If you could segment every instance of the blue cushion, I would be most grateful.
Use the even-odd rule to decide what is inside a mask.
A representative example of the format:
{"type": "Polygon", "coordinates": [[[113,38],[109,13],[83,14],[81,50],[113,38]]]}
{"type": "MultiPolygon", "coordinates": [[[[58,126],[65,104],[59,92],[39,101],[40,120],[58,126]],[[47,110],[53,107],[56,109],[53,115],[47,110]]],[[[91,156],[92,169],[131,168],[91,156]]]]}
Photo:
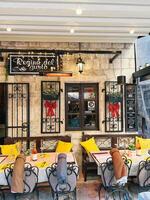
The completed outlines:
{"type": "Polygon", "coordinates": [[[58,155],[58,159],[56,171],[57,175],[57,178],[58,184],[63,184],[67,182],[67,165],[66,154],[61,153],[61,154],[58,155]]]}

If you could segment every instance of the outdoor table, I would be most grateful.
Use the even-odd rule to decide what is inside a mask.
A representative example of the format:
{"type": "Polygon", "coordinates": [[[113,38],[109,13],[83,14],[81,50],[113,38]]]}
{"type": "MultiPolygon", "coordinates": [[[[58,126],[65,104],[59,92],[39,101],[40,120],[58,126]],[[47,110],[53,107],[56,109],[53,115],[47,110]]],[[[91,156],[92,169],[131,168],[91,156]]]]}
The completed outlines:
{"type": "MultiPolygon", "coordinates": [[[[138,170],[138,166],[140,161],[145,160],[146,160],[146,158],[150,156],[148,153],[147,155],[147,153],[140,156],[138,156],[137,157],[136,152],[135,150],[132,154],[132,155],[129,156],[125,154],[126,157],[132,160],[132,163],[130,171],[129,176],[137,176],[138,170]]],[[[96,163],[97,165],[97,174],[100,175],[101,175],[100,164],[104,162],[106,162],[106,160],[110,157],[112,156],[110,155],[109,151],[101,151],[99,152],[93,152],[92,151],[91,156],[96,163]]],[[[123,154],[123,150],[122,149],[121,154],[123,154]]]]}
{"type": "Polygon", "coordinates": [[[150,200],[150,192],[142,192],[138,194],[138,200],[150,200]]]}
{"type": "MultiPolygon", "coordinates": [[[[26,158],[26,162],[31,164],[33,166],[37,166],[39,169],[38,179],[38,183],[47,182],[48,180],[47,181],[46,169],[47,167],[52,165],[53,163],[57,163],[58,153],[52,152],[54,153],[39,153],[38,155],[38,159],[35,161],[32,160],[31,156],[27,156],[26,158]]],[[[14,156],[0,156],[0,185],[7,185],[7,183],[4,172],[4,168],[10,165],[10,164],[15,162],[15,160],[14,156]]],[[[77,164],[76,161],[74,154],[71,151],[70,153],[66,153],[67,155],[67,163],[72,163],[77,164]]]]}

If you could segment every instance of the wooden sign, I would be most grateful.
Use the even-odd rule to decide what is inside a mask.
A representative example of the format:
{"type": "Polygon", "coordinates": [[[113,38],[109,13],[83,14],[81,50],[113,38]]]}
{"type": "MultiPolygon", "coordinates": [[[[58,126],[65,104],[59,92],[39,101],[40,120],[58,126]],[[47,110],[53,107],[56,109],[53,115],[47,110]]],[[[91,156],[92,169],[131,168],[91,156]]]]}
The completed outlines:
{"type": "Polygon", "coordinates": [[[136,85],[134,84],[126,84],[125,87],[125,113],[126,131],[137,131],[137,111],[136,94],[136,85]]]}
{"type": "Polygon", "coordinates": [[[23,54],[23,55],[18,54],[16,55],[9,55],[10,60],[9,65],[10,70],[9,71],[10,74],[24,74],[26,75],[33,74],[31,75],[38,74],[41,72],[55,72],[60,71],[59,66],[59,56],[54,53],[53,53],[49,55],[37,55],[33,54],[27,55],[23,54]]]}

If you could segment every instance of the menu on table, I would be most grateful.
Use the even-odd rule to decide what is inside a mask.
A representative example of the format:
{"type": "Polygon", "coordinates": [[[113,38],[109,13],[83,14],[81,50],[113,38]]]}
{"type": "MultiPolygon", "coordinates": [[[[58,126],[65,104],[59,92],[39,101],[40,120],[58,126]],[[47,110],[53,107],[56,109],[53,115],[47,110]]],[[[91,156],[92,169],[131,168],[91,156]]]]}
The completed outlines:
{"type": "Polygon", "coordinates": [[[100,164],[101,163],[106,162],[107,158],[111,157],[109,153],[109,151],[104,151],[100,152],[95,152],[91,153],[92,156],[95,161],[100,164]]]}
{"type": "Polygon", "coordinates": [[[8,157],[4,155],[1,155],[0,158],[0,164],[8,157]]]}

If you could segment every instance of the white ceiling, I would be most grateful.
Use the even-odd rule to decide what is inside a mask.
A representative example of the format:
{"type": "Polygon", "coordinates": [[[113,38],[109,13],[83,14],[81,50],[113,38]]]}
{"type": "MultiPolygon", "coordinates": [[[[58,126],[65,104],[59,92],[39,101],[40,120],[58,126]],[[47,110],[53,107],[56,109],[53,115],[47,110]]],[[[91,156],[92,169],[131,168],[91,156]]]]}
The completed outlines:
{"type": "Polygon", "coordinates": [[[63,42],[133,42],[139,36],[147,35],[150,31],[150,0],[51,0],[0,0],[0,41],[40,41],[63,42]],[[82,14],[77,16],[76,12],[77,7],[82,9],[82,14]],[[76,31],[73,33],[69,33],[72,27],[76,31]],[[6,31],[6,28],[12,28],[11,32],[6,31]],[[128,33],[132,30],[134,30],[133,34],[128,33]]]}

